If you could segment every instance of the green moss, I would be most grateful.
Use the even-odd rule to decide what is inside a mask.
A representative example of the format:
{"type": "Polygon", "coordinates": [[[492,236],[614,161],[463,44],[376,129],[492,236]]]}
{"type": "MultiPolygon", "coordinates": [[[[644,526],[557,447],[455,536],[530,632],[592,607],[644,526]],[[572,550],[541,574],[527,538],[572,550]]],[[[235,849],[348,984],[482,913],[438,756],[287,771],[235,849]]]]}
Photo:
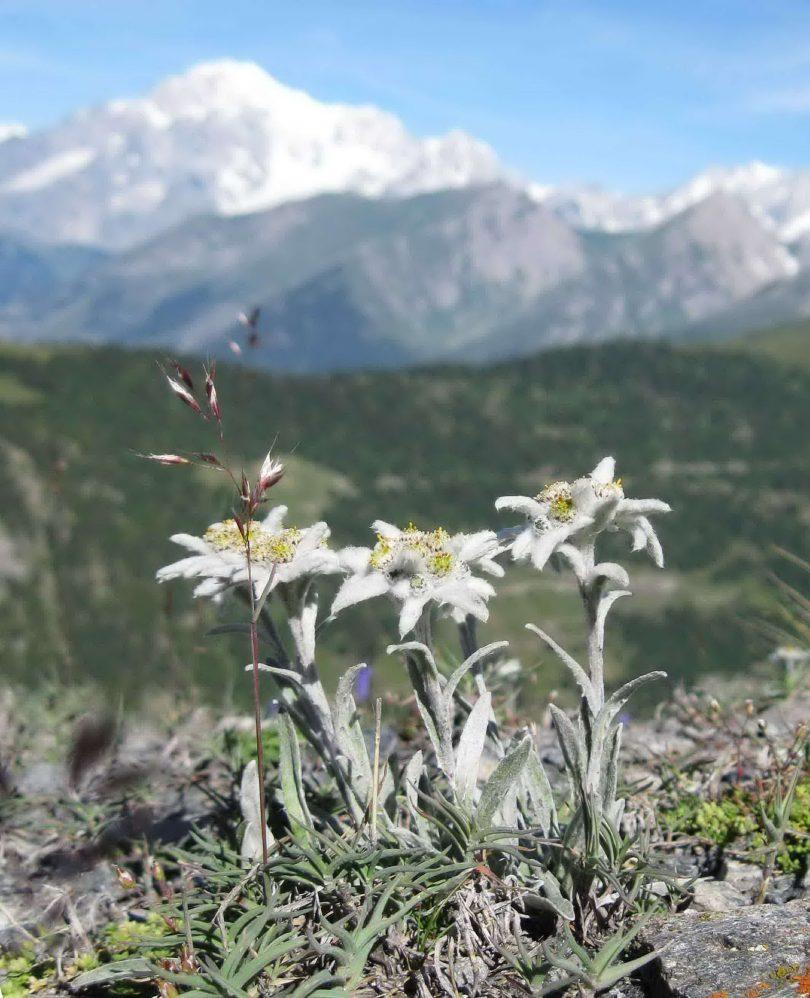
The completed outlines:
{"type": "Polygon", "coordinates": [[[23,950],[16,954],[0,956],[0,994],[5,998],[23,998],[44,989],[52,979],[53,965],[49,962],[44,963],[38,959],[33,950],[23,950]]]}
{"type": "MultiPolygon", "coordinates": [[[[754,853],[761,853],[768,845],[757,800],[751,793],[735,790],[719,801],[703,801],[694,797],[685,798],[673,807],[663,810],[661,814],[663,826],[672,832],[698,836],[722,847],[734,844],[739,848],[749,847],[754,853]]],[[[784,845],[777,856],[777,864],[783,872],[800,874],[807,870],[810,859],[810,775],[799,781],[790,815],[790,825],[785,836],[784,845]]]]}
{"type": "Polygon", "coordinates": [[[102,963],[97,953],[92,952],[79,955],[74,962],[72,966],[76,973],[82,973],[97,968],[102,963]]]}
{"type": "Polygon", "coordinates": [[[793,980],[797,975],[801,973],[801,967],[796,964],[791,964],[787,965],[779,965],[771,973],[771,978],[780,982],[793,980]]]}
{"type": "Polygon", "coordinates": [[[672,831],[698,836],[720,846],[726,846],[738,839],[756,831],[757,825],[740,795],[734,795],[718,801],[702,801],[696,798],[688,798],[678,803],[675,808],[664,812],[664,824],[672,831]]]}
{"type": "Polygon", "coordinates": [[[167,935],[168,930],[162,918],[158,914],[150,913],[142,920],[127,919],[117,923],[110,923],[101,930],[99,941],[99,949],[108,955],[118,959],[143,954],[145,949],[149,950],[151,955],[157,956],[170,954],[159,950],[160,939],[167,935]]]}
{"type": "MultiPolygon", "coordinates": [[[[80,954],[63,968],[63,979],[68,981],[79,974],[109,963],[135,956],[143,956],[154,959],[171,956],[171,950],[160,948],[160,940],[169,933],[162,917],[150,913],[142,922],[131,919],[105,925],[99,932],[94,950],[80,954]]],[[[0,997],[5,998],[23,998],[56,987],[56,969],[53,959],[40,957],[33,948],[25,948],[14,954],[0,955],[0,997]]],[[[110,994],[123,998],[128,995],[144,995],[143,988],[123,982],[116,985],[110,994]]]]}
{"type": "MultiPolygon", "coordinates": [[[[253,730],[238,731],[231,729],[225,731],[218,737],[214,747],[215,753],[224,758],[231,771],[237,774],[241,772],[250,760],[256,759],[256,740],[253,730]]],[[[279,758],[279,740],[276,726],[262,728],[262,736],[265,764],[269,766],[277,765],[279,758]]]]}

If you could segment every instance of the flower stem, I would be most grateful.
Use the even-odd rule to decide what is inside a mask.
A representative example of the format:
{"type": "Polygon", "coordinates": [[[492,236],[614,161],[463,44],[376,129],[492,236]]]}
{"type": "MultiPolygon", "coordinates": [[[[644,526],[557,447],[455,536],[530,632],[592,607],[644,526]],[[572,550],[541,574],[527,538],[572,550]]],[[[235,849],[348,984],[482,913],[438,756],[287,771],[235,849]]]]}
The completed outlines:
{"type": "MultiPolygon", "coordinates": [[[[588,631],[587,646],[589,673],[598,706],[603,705],[605,697],[604,684],[604,669],[603,634],[598,622],[600,601],[602,596],[601,587],[598,583],[593,582],[586,587],[582,583],[580,587],[588,631]]],[[[596,561],[594,543],[583,546],[582,553],[586,578],[592,571],[596,561]]]]}
{"type": "Polygon", "coordinates": [[[252,682],[259,791],[259,804],[262,851],[262,862],[266,867],[268,860],[267,830],[265,803],[265,775],[261,715],[261,706],[259,684],[259,653],[255,591],[253,582],[249,530],[246,536],[246,557],[248,573],[248,584],[250,596],[250,636],[252,659],[252,682]]]}
{"type": "MultiPolygon", "coordinates": [[[[439,765],[451,781],[454,777],[455,769],[455,759],[452,741],[452,726],[451,721],[445,709],[442,691],[443,681],[431,663],[432,659],[418,651],[409,653],[406,657],[408,672],[417,698],[432,721],[437,741],[434,747],[439,765]]],[[[430,608],[426,607],[414,628],[414,637],[432,653],[433,646],[430,608]]]]}
{"type": "MultiPolygon", "coordinates": [[[[477,629],[477,620],[472,614],[467,614],[464,620],[458,625],[463,659],[468,658],[478,650],[477,629]]],[[[473,666],[471,672],[479,695],[486,692],[486,688],[483,673],[483,662],[479,660],[473,666]]]]}
{"type": "Polygon", "coordinates": [[[374,747],[373,769],[370,808],[371,842],[376,845],[377,839],[377,817],[379,786],[380,749],[381,731],[381,698],[377,698],[375,704],[375,724],[374,747]]]}
{"type": "Polygon", "coordinates": [[[258,651],[258,638],[256,625],[251,619],[250,632],[252,655],[253,694],[259,788],[259,802],[263,865],[267,865],[268,860],[267,833],[265,807],[265,795],[264,762],[259,684],[258,651]]]}

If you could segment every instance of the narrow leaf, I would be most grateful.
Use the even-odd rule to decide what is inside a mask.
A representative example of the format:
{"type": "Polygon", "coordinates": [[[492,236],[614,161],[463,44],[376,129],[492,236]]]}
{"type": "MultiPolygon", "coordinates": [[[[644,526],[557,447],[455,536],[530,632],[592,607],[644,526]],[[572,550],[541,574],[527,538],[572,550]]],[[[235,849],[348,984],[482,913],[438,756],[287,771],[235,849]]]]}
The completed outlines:
{"type": "Polygon", "coordinates": [[[348,668],[339,679],[335,699],[335,726],[347,729],[355,716],[356,706],[353,694],[357,678],[360,672],[367,668],[365,662],[348,668]]]}
{"type": "Polygon", "coordinates": [[[532,747],[531,740],[527,735],[519,745],[500,762],[483,789],[476,813],[476,819],[481,829],[485,830],[491,825],[493,817],[513,786],[520,778],[532,747]]]}
{"type": "Polygon", "coordinates": [[[583,762],[586,755],[585,746],[582,739],[565,713],[554,705],[550,704],[550,710],[560,746],[565,760],[572,789],[579,797],[582,793],[584,784],[583,762]]]}
{"type": "Polygon", "coordinates": [[[655,671],[650,673],[634,678],[614,692],[607,700],[605,706],[606,709],[610,708],[618,712],[624,705],[636,689],[652,681],[660,679],[666,679],[667,675],[664,671],[655,671]]]}
{"type": "Polygon", "coordinates": [[[472,805],[478,774],[480,761],[485,742],[491,708],[491,694],[487,692],[479,697],[468,717],[462,732],[456,751],[456,764],[454,784],[459,805],[469,811],[472,805]]]}
{"type": "Polygon", "coordinates": [[[148,960],[141,958],[132,958],[117,961],[86,972],[74,978],[71,984],[72,989],[82,989],[120,981],[131,981],[148,980],[155,977],[155,968],[148,960]]]}
{"type": "Polygon", "coordinates": [[[556,808],[550,783],[548,777],[536,750],[533,749],[529,754],[526,766],[522,774],[521,780],[531,805],[532,817],[540,826],[544,834],[548,833],[556,822],[556,808]]]}
{"type": "Polygon", "coordinates": [[[302,826],[311,827],[312,821],[304,797],[299,747],[294,726],[286,712],[279,717],[279,772],[283,802],[293,825],[293,833],[302,826]]]}
{"type": "Polygon", "coordinates": [[[209,629],[205,633],[206,637],[214,636],[231,633],[238,633],[251,634],[251,625],[243,622],[234,622],[215,626],[209,629]]]}
{"type": "Polygon", "coordinates": [[[661,956],[661,950],[648,953],[605,972],[599,977],[599,988],[609,988],[622,979],[629,976],[653,960],[661,956]]]}
{"type": "Polygon", "coordinates": [[[397,652],[401,652],[406,654],[409,652],[419,652],[425,660],[436,679],[440,679],[441,675],[436,665],[434,657],[430,649],[424,643],[414,641],[397,644],[387,645],[386,652],[389,656],[397,652]]]}
{"type": "Polygon", "coordinates": [[[534,902],[552,911],[567,921],[574,921],[575,913],[572,902],[562,894],[558,880],[548,871],[544,871],[541,877],[541,883],[543,894],[533,897],[534,902]]]}

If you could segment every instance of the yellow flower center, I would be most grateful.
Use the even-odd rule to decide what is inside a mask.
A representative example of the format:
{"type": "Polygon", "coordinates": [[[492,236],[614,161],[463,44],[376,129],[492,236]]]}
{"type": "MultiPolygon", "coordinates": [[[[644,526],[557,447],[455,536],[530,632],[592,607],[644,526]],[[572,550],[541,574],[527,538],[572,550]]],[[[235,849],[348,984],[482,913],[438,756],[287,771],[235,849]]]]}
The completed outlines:
{"type": "MultiPolygon", "coordinates": [[[[252,522],[248,531],[251,559],[256,562],[285,563],[292,561],[303,534],[298,528],[292,527],[273,532],[267,530],[260,524],[252,522]]],[[[234,519],[227,519],[208,528],[204,535],[204,540],[217,551],[245,552],[245,541],[234,519]]]]}
{"type": "Polygon", "coordinates": [[[570,521],[574,516],[575,510],[570,483],[561,481],[546,486],[537,496],[538,501],[546,503],[548,508],[548,514],[551,519],[564,522],[570,521]]]}
{"type": "Polygon", "coordinates": [[[419,585],[424,583],[423,575],[442,578],[450,574],[456,565],[455,555],[446,547],[450,536],[444,528],[427,531],[420,530],[413,523],[409,523],[402,533],[395,537],[389,537],[378,534],[376,543],[370,557],[370,566],[374,569],[382,571],[397,570],[400,566],[406,573],[408,565],[412,571],[412,583],[419,585]]]}
{"type": "Polygon", "coordinates": [[[370,559],[370,564],[373,568],[378,569],[382,568],[387,561],[392,552],[392,546],[390,541],[378,533],[376,546],[372,549],[370,559]]]}
{"type": "Polygon", "coordinates": [[[446,551],[442,551],[434,554],[429,558],[428,562],[430,570],[435,576],[446,576],[451,572],[453,565],[453,557],[451,553],[446,551]]]}

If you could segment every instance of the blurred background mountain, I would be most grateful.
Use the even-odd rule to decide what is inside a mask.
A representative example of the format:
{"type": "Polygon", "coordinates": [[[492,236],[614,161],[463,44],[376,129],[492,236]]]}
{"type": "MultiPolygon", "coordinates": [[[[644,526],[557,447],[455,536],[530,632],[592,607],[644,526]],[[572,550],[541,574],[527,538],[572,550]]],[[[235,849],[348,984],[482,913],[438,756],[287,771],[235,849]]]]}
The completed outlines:
{"type": "Polygon", "coordinates": [[[251,354],[253,362],[296,372],[444,360],[486,361],[526,354],[551,345],[592,342],[617,337],[718,338],[810,316],[810,170],[782,170],[756,162],[733,168],[708,170],[662,196],[621,196],[591,187],[564,189],[534,184],[510,172],[487,145],[459,131],[428,140],[412,137],[397,118],[373,107],[324,104],[277,81],[255,64],[227,60],[203,64],[164,82],[143,98],[111,101],[29,135],[11,132],[0,145],[0,335],[18,341],[63,340],[159,347],[218,355],[226,351],[240,309],[260,304],[269,334],[251,354]]]}

